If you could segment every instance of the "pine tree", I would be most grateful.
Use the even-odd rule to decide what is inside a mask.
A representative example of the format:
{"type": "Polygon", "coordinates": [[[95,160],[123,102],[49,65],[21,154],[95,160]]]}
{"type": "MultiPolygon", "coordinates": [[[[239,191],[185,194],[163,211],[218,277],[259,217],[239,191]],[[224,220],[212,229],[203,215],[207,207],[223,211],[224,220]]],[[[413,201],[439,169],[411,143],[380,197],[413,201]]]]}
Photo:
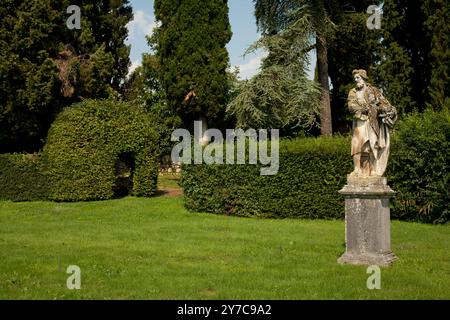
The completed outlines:
{"type": "Polygon", "coordinates": [[[309,36],[315,39],[315,43],[309,49],[316,49],[317,57],[317,69],[318,81],[322,88],[320,117],[321,135],[332,135],[333,130],[332,125],[332,117],[330,99],[329,71],[328,54],[329,41],[334,31],[334,27],[333,19],[340,7],[339,1],[335,0],[326,1],[320,0],[254,0],[255,4],[255,14],[258,26],[263,33],[270,34],[276,33],[287,28],[287,26],[302,18],[307,18],[312,28],[312,32],[309,36]]]}
{"type": "Polygon", "coordinates": [[[186,126],[191,127],[194,120],[200,119],[214,121],[223,112],[228,99],[228,81],[226,71],[229,65],[229,56],[225,46],[230,40],[232,35],[228,15],[228,5],[226,0],[155,0],[155,16],[160,25],[155,32],[152,39],[153,44],[161,65],[160,72],[160,81],[166,95],[168,105],[175,110],[183,120],[186,126]]]}
{"type": "Polygon", "coordinates": [[[237,127],[245,129],[252,128],[258,129],[273,128],[282,129],[282,135],[295,135],[303,130],[309,130],[316,125],[316,118],[319,113],[321,89],[314,81],[308,80],[305,68],[308,62],[307,49],[310,45],[307,33],[303,32],[311,26],[305,17],[290,25],[284,30],[272,35],[265,35],[248,49],[248,53],[254,52],[259,49],[265,49],[269,55],[263,59],[260,73],[249,80],[239,81],[236,87],[236,94],[227,109],[227,114],[235,117],[237,121],[237,127]]]}

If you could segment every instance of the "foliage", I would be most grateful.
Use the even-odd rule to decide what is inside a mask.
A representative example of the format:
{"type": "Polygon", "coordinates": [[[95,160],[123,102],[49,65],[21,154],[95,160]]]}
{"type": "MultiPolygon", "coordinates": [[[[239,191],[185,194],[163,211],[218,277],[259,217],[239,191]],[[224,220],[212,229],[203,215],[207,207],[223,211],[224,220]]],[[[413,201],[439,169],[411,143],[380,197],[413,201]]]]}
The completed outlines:
{"type": "Polygon", "coordinates": [[[316,42],[310,46],[308,51],[316,48],[317,64],[317,80],[321,87],[320,106],[320,127],[322,136],[328,136],[332,135],[332,117],[330,101],[330,90],[328,64],[328,44],[335,28],[333,18],[339,8],[339,1],[328,1],[304,0],[254,0],[255,4],[255,14],[259,28],[264,34],[273,35],[285,30],[292,25],[303,19],[308,22],[308,27],[299,32],[305,38],[316,42]]]}
{"type": "Polygon", "coordinates": [[[160,25],[155,31],[151,41],[159,59],[161,66],[159,74],[160,82],[165,92],[168,106],[177,112],[186,125],[192,125],[192,121],[204,116],[210,120],[215,119],[223,112],[228,99],[228,82],[226,70],[229,63],[229,59],[226,44],[230,41],[232,33],[228,18],[228,8],[227,1],[221,0],[200,1],[196,0],[175,1],[171,0],[156,0],[154,5],[156,18],[160,25]]]}
{"type": "MultiPolygon", "coordinates": [[[[349,132],[348,124],[349,116],[346,106],[348,91],[353,84],[352,70],[357,69],[369,69],[379,61],[378,44],[381,32],[370,30],[366,27],[367,16],[366,11],[369,5],[373,5],[381,2],[370,0],[352,0],[343,2],[335,1],[327,1],[322,3],[317,1],[291,0],[254,0],[255,6],[255,14],[259,29],[265,34],[271,35],[276,34],[286,29],[298,19],[310,16],[310,29],[306,28],[299,33],[308,34],[310,41],[319,34],[326,42],[326,53],[317,45],[317,41],[309,46],[310,50],[321,49],[323,57],[327,54],[327,61],[319,60],[318,64],[322,65],[320,69],[326,71],[325,63],[329,66],[328,75],[320,74],[317,67],[315,71],[316,75],[315,80],[322,84],[328,82],[328,76],[332,82],[331,97],[331,109],[333,121],[334,132],[349,132]]],[[[323,113],[321,122],[326,120],[323,113]]],[[[323,108],[327,103],[323,102],[323,108]]]]}
{"type": "Polygon", "coordinates": [[[130,75],[125,84],[125,100],[143,104],[154,119],[153,125],[159,132],[160,139],[159,146],[162,156],[170,154],[173,144],[171,141],[171,135],[173,131],[181,126],[181,120],[177,113],[173,109],[169,107],[166,101],[164,91],[161,86],[160,82],[158,78],[158,74],[160,67],[159,59],[156,55],[148,54],[143,54],[143,59],[142,66],[140,66],[130,75]]]}
{"type": "Polygon", "coordinates": [[[450,2],[443,0],[426,0],[423,6],[424,11],[428,18],[425,24],[428,32],[428,36],[431,37],[431,50],[430,54],[431,72],[431,77],[429,90],[430,100],[427,104],[436,110],[446,109],[450,111],[450,23],[450,2]]]}
{"type": "Polygon", "coordinates": [[[281,141],[280,150],[280,170],[278,174],[273,176],[260,176],[260,165],[185,165],[182,172],[182,179],[181,184],[184,189],[186,207],[190,210],[241,216],[255,216],[269,218],[292,218],[333,219],[344,218],[344,199],[336,193],[345,185],[346,176],[351,170],[352,161],[349,155],[349,138],[310,138],[301,140],[281,141]]]}
{"type": "Polygon", "coordinates": [[[146,110],[152,115],[153,123],[153,127],[157,129],[159,138],[158,143],[158,147],[160,151],[161,156],[165,156],[170,154],[174,144],[171,140],[172,133],[177,129],[182,126],[182,122],[180,118],[173,110],[174,109],[169,108],[166,102],[164,101],[147,106],[146,110]]]}
{"type": "Polygon", "coordinates": [[[0,152],[23,151],[35,151],[41,148],[49,127],[57,113],[65,106],[84,98],[102,98],[113,95],[118,90],[128,70],[129,58],[129,49],[124,42],[128,32],[126,25],[132,18],[132,10],[127,0],[108,1],[80,0],[34,0],[26,1],[4,0],[0,9],[0,152]],[[82,30],[69,30],[65,24],[70,15],[65,12],[68,5],[78,5],[81,9],[82,30]]]}
{"type": "Polygon", "coordinates": [[[381,55],[381,65],[374,68],[376,81],[384,90],[388,99],[398,109],[401,114],[411,112],[419,105],[424,105],[426,94],[425,89],[429,84],[428,65],[428,52],[429,40],[423,29],[423,25],[426,19],[420,9],[420,1],[413,2],[404,0],[389,0],[384,1],[382,27],[383,35],[379,50],[381,55]]]}
{"type": "Polygon", "coordinates": [[[147,53],[142,54],[142,65],[136,68],[127,79],[124,86],[124,98],[128,101],[138,100],[150,106],[165,101],[164,91],[158,77],[160,70],[160,63],[159,58],[155,55],[147,53]]]}
{"type": "Polygon", "coordinates": [[[313,30],[313,34],[318,33],[324,35],[332,32],[333,27],[333,23],[332,19],[339,10],[339,1],[334,0],[325,2],[313,0],[252,0],[255,4],[255,15],[259,29],[265,34],[272,35],[284,30],[297,21],[307,16],[311,17],[310,24],[310,30],[305,30],[306,33],[313,30]]]}
{"type": "Polygon", "coordinates": [[[427,105],[435,110],[449,109],[450,105],[449,98],[450,79],[449,72],[450,60],[449,37],[450,31],[448,23],[450,16],[450,2],[443,0],[422,0],[418,1],[394,0],[384,0],[383,39],[380,49],[382,57],[381,65],[375,68],[377,80],[383,87],[388,97],[401,113],[407,113],[415,110],[422,111],[427,105]]]}
{"type": "Polygon", "coordinates": [[[238,128],[284,128],[291,129],[296,127],[309,128],[315,124],[319,108],[320,89],[314,82],[307,79],[305,68],[308,61],[306,46],[309,46],[309,40],[303,31],[310,25],[305,17],[274,36],[264,36],[247,51],[253,52],[259,49],[266,49],[270,54],[263,60],[261,72],[249,80],[240,81],[236,89],[236,95],[231,101],[227,109],[227,115],[236,117],[238,128]]]}
{"type": "Polygon", "coordinates": [[[120,156],[126,154],[131,155],[134,161],[133,188],[133,194],[137,196],[151,196],[155,191],[156,186],[159,155],[157,144],[159,138],[151,117],[142,106],[136,104],[107,100],[101,101],[87,100],[75,106],[65,109],[54,122],[49,132],[48,141],[43,151],[43,159],[46,166],[50,187],[50,199],[58,201],[76,201],[109,199],[114,196],[113,189],[116,182],[115,166],[120,156]]]}
{"type": "Polygon", "coordinates": [[[76,90],[78,97],[90,97],[103,98],[114,97],[115,94],[111,85],[111,80],[114,75],[114,59],[111,53],[106,53],[104,45],[101,45],[90,57],[86,62],[81,63],[77,60],[73,61],[71,66],[73,71],[69,75],[74,83],[79,82],[81,83],[76,90]]]}
{"type": "Polygon", "coordinates": [[[54,41],[46,34],[53,34],[58,32],[58,19],[61,15],[57,8],[58,4],[50,1],[41,1],[21,2],[10,0],[4,0],[0,9],[0,152],[21,150],[26,148],[29,144],[37,144],[44,133],[49,124],[49,118],[57,109],[59,104],[55,96],[59,89],[58,84],[57,68],[50,59],[50,54],[43,49],[54,47],[54,41]]]}
{"type": "Polygon", "coordinates": [[[133,18],[133,12],[129,0],[113,0],[108,1],[88,0],[90,1],[80,0],[75,1],[70,0],[70,5],[78,4],[83,12],[82,17],[82,32],[75,34],[75,49],[79,52],[86,53],[93,52],[93,50],[89,50],[89,46],[94,42],[96,49],[103,45],[106,53],[110,53],[113,60],[112,75],[103,81],[111,85],[111,89],[120,90],[122,82],[128,73],[130,48],[125,42],[128,35],[128,29],[127,25],[133,18]],[[77,44],[80,44],[81,49],[77,49],[77,44]]]}
{"type": "MultiPolygon", "coordinates": [[[[349,152],[350,142],[347,138],[338,138],[301,139],[289,141],[282,141],[280,153],[280,171],[276,176],[260,176],[259,166],[249,165],[186,165],[182,174],[186,208],[191,210],[242,216],[255,216],[275,218],[297,217],[326,219],[343,217],[343,199],[336,193],[346,184],[346,176],[353,169],[349,152]]],[[[393,135],[390,161],[387,173],[388,182],[397,193],[393,202],[392,215],[396,219],[429,223],[450,223],[449,202],[450,160],[450,116],[448,111],[434,112],[429,110],[422,114],[412,114],[399,123],[393,135]]]]}
{"type": "Polygon", "coordinates": [[[449,111],[437,112],[429,110],[422,114],[412,114],[398,124],[395,136],[391,161],[388,174],[394,190],[398,192],[394,205],[394,216],[401,219],[431,223],[442,223],[450,221],[450,125],[450,115],[449,111]]]}
{"type": "MultiPolygon", "coordinates": [[[[365,69],[369,70],[373,80],[384,89],[387,97],[399,110],[402,115],[416,110],[423,111],[424,106],[429,106],[436,110],[450,109],[449,91],[450,57],[449,34],[450,2],[443,0],[423,0],[417,1],[397,0],[375,1],[327,1],[281,0],[254,0],[258,26],[262,32],[270,35],[278,33],[307,12],[311,15],[312,27],[318,37],[324,38],[328,55],[329,73],[332,83],[332,106],[335,131],[348,131],[348,126],[344,128],[344,123],[349,118],[345,105],[347,92],[352,82],[351,75],[352,69],[365,69]],[[382,30],[369,30],[365,25],[367,18],[366,10],[369,5],[379,4],[383,3],[382,30]]],[[[327,69],[319,55],[317,78],[323,87],[324,81],[320,81],[322,71],[327,69]]],[[[321,49],[316,40],[316,50],[321,49]]]]}
{"type": "Polygon", "coordinates": [[[40,160],[40,155],[36,154],[31,155],[27,154],[0,154],[0,200],[25,201],[33,201],[46,199],[48,196],[48,185],[44,169],[40,160]]]}
{"type": "Polygon", "coordinates": [[[329,43],[329,74],[332,85],[331,96],[331,108],[333,112],[333,124],[335,132],[349,132],[352,118],[348,110],[347,104],[348,92],[355,86],[352,71],[356,69],[364,69],[369,71],[369,76],[371,73],[371,68],[379,62],[380,56],[378,50],[381,31],[368,29],[366,25],[368,16],[366,10],[368,6],[374,4],[373,0],[368,1],[352,1],[352,4],[341,8],[343,11],[336,20],[336,30],[329,43]]]}

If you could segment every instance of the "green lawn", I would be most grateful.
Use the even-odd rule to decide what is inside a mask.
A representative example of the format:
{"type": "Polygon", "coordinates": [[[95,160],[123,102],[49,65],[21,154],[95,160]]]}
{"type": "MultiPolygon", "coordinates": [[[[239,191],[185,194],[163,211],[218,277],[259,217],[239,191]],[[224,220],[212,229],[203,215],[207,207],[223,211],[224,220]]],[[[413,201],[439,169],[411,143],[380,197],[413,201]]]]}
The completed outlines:
{"type": "Polygon", "coordinates": [[[45,202],[23,203],[0,202],[0,299],[283,299],[450,299],[450,226],[435,226],[392,222],[393,250],[401,258],[391,269],[382,269],[382,290],[371,291],[366,288],[366,267],[339,266],[335,261],[344,252],[344,223],[340,221],[270,220],[249,219],[189,213],[183,207],[181,197],[159,197],[150,199],[127,198],[113,201],[63,204],[45,202]],[[76,292],[66,289],[66,267],[77,264],[81,268],[82,288],[76,292]]]}
{"type": "Polygon", "coordinates": [[[158,180],[158,187],[161,189],[180,189],[179,184],[180,176],[181,175],[177,174],[165,173],[167,174],[163,174],[159,175],[158,180]]]}

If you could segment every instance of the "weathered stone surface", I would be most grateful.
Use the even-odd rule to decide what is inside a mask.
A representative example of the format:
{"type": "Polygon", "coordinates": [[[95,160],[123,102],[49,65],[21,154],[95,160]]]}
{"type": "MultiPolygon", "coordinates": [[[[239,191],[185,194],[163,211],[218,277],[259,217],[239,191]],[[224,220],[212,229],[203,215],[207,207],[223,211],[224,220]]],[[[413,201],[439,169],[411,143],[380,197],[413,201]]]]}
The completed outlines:
{"type": "Polygon", "coordinates": [[[380,177],[362,177],[348,176],[348,184],[339,192],[345,196],[346,224],[346,253],[337,261],[342,264],[371,265],[388,266],[397,259],[391,251],[390,216],[390,199],[394,196],[395,192],[388,186],[386,178],[380,177]]]}
{"type": "Polygon", "coordinates": [[[390,230],[390,200],[395,193],[387,184],[387,179],[383,177],[388,161],[390,150],[390,132],[397,119],[397,111],[383,95],[382,91],[373,86],[368,82],[367,72],[363,70],[354,70],[353,74],[356,85],[349,93],[348,102],[349,110],[354,116],[352,142],[352,155],[354,162],[354,170],[348,177],[348,183],[340,192],[345,198],[346,222],[346,252],[337,262],[344,264],[370,265],[389,266],[396,258],[390,248],[391,243],[390,230]]]}
{"type": "Polygon", "coordinates": [[[352,155],[354,162],[354,170],[352,175],[357,176],[383,176],[387,166],[390,150],[390,130],[394,125],[397,119],[397,111],[384,96],[381,90],[371,85],[368,81],[367,71],[363,70],[353,70],[353,76],[357,86],[351,90],[348,97],[348,103],[349,111],[354,115],[352,138],[352,155]]]}

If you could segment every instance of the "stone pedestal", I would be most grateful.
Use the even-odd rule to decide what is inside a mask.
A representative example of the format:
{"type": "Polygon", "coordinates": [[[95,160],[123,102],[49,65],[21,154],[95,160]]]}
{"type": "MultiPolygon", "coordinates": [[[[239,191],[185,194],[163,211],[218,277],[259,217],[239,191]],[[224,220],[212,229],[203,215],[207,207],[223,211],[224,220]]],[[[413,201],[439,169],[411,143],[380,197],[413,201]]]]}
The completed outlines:
{"type": "Polygon", "coordinates": [[[356,177],[348,176],[348,183],[339,193],[345,196],[346,248],[346,252],[337,262],[341,264],[367,265],[390,266],[397,258],[391,251],[390,216],[390,199],[394,196],[395,192],[387,185],[387,179],[382,177],[356,177]]]}

